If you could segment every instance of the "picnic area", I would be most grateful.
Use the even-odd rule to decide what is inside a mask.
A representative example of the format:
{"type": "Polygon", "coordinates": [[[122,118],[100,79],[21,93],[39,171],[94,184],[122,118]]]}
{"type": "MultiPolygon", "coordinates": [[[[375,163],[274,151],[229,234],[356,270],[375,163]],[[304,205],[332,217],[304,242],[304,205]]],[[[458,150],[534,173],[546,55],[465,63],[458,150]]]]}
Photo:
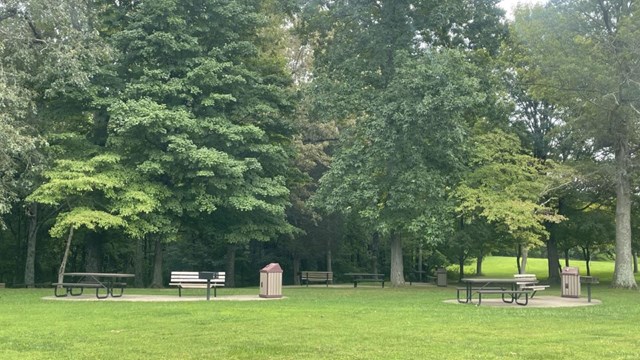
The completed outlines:
{"type": "MultiPolygon", "coordinates": [[[[430,283],[420,283],[396,288],[373,283],[364,283],[355,288],[351,282],[333,284],[289,285],[283,288],[284,297],[280,299],[260,299],[257,288],[226,288],[210,301],[205,301],[204,289],[183,289],[180,297],[176,288],[156,289],[127,288],[123,296],[100,299],[90,292],[79,297],[54,297],[52,289],[0,289],[0,357],[4,359],[109,358],[116,352],[121,359],[202,359],[209,358],[240,359],[437,359],[563,358],[582,359],[590,358],[627,359],[636,357],[640,337],[636,326],[640,318],[639,295],[637,291],[619,290],[609,287],[612,266],[610,262],[594,262],[593,271],[604,281],[593,286],[593,303],[586,306],[586,293],[578,299],[561,298],[559,286],[552,286],[534,297],[527,306],[505,304],[498,298],[483,299],[481,307],[461,304],[456,300],[456,284],[440,287],[430,283]],[[548,297],[560,298],[567,302],[581,302],[580,307],[536,307],[535,300],[545,302],[548,297]]],[[[488,259],[485,275],[494,278],[514,276],[502,269],[503,259],[488,259]]],[[[542,265],[540,260],[529,263],[534,272],[542,265]]]]}

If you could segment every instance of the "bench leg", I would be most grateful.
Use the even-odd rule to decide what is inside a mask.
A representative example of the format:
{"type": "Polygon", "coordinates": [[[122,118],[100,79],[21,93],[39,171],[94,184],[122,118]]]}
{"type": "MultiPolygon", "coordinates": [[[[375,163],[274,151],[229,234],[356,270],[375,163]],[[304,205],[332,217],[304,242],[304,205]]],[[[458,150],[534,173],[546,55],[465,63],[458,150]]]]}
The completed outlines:
{"type": "Polygon", "coordinates": [[[121,297],[123,295],[124,287],[119,287],[120,291],[118,295],[114,294],[114,288],[112,288],[110,289],[110,293],[112,297],[121,297]]]}
{"type": "Polygon", "coordinates": [[[179,297],[181,297],[181,286],[178,286],[179,293],[179,297]]]}
{"type": "Polygon", "coordinates": [[[528,293],[524,293],[525,297],[525,301],[526,302],[522,303],[518,301],[520,299],[516,298],[516,303],[519,305],[526,306],[528,303],[529,295],[528,293]]]}
{"type": "Polygon", "coordinates": [[[510,300],[505,299],[505,295],[510,294],[508,293],[502,293],[502,301],[506,303],[512,303],[518,298],[512,292],[510,295],[510,300]]]}
{"type": "Polygon", "coordinates": [[[73,288],[67,288],[67,292],[72,296],[79,296],[83,294],[84,287],[79,287],[80,290],[79,293],[75,293],[73,292],[73,288]]]}
{"type": "Polygon", "coordinates": [[[99,299],[104,299],[108,298],[108,297],[110,293],[110,289],[108,288],[102,288],[98,287],[97,289],[96,287],[96,297],[99,299]],[[106,289],[106,294],[103,296],[100,295],[100,289],[106,289]]]}
{"type": "Polygon", "coordinates": [[[217,297],[217,287],[215,286],[213,287],[214,291],[214,297],[217,297]]]}
{"type": "Polygon", "coordinates": [[[59,294],[58,291],[58,287],[57,285],[54,289],[54,295],[57,297],[64,297],[68,296],[70,292],[70,288],[63,288],[65,289],[64,294],[59,294]]]}
{"type": "Polygon", "coordinates": [[[465,290],[465,297],[466,295],[465,301],[462,301],[460,298],[460,290],[462,290],[458,288],[457,290],[456,288],[457,300],[460,303],[465,303],[465,304],[469,302],[469,298],[467,294],[468,293],[467,289],[463,289],[465,290]]]}

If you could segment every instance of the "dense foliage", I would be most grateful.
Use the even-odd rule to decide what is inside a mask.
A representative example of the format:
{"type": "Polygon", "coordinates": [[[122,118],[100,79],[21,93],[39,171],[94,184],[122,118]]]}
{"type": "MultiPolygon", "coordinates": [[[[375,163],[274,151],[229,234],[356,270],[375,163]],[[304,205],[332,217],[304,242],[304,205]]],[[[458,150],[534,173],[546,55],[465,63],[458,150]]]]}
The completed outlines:
{"type": "Polygon", "coordinates": [[[568,257],[611,257],[615,248],[616,286],[633,287],[631,221],[638,111],[637,47],[638,31],[635,1],[553,1],[545,7],[519,9],[510,29],[496,0],[413,1],[409,0],[272,1],[244,0],[71,1],[6,0],[0,8],[0,282],[30,286],[51,281],[60,269],[135,272],[137,286],[163,286],[170,270],[227,270],[229,285],[254,284],[260,267],[277,260],[285,269],[285,281],[294,282],[298,270],[370,271],[389,273],[393,285],[401,285],[414,271],[431,271],[452,262],[462,266],[475,257],[480,273],[482,258],[493,253],[523,256],[522,267],[529,252],[548,255],[550,279],[557,275],[560,250],[568,257]]]}

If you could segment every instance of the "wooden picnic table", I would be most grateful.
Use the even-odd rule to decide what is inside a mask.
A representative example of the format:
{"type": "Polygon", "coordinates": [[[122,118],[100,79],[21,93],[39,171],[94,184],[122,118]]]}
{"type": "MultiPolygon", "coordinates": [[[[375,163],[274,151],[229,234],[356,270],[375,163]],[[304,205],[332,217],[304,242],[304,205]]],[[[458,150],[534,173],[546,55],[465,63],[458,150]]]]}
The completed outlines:
{"type": "Polygon", "coordinates": [[[465,288],[457,288],[457,300],[461,303],[472,303],[472,297],[474,293],[479,294],[479,304],[481,301],[481,294],[486,293],[501,294],[504,302],[512,303],[515,301],[521,305],[526,305],[528,302],[528,295],[534,291],[528,290],[519,290],[517,285],[523,281],[516,277],[511,278],[462,278],[461,281],[465,284],[465,288]],[[522,303],[518,302],[519,297],[524,294],[526,297],[526,302],[522,303]],[[460,290],[464,290],[466,295],[464,301],[460,297],[460,290]],[[509,298],[505,298],[505,294],[509,296],[509,298]]]}
{"type": "Polygon", "coordinates": [[[54,288],[54,295],[57,297],[64,297],[69,295],[74,296],[81,296],[85,288],[96,288],[96,297],[99,299],[105,299],[109,297],[122,297],[126,284],[123,279],[136,277],[134,274],[114,273],[101,273],[79,272],[71,272],[67,273],[63,273],[63,282],[51,283],[54,288]],[[57,290],[63,288],[66,290],[63,294],[59,294],[57,290]],[[78,293],[73,293],[73,289],[80,289],[78,293]],[[121,289],[117,295],[114,291],[114,289],[121,289]],[[64,280],[65,277],[70,278],[68,282],[64,280]],[[101,290],[104,290],[105,295],[101,295],[101,290]]]}
{"type": "Polygon", "coordinates": [[[381,282],[383,289],[384,287],[384,282],[385,274],[373,273],[346,273],[343,275],[352,277],[353,284],[356,288],[359,282],[381,282]]]}

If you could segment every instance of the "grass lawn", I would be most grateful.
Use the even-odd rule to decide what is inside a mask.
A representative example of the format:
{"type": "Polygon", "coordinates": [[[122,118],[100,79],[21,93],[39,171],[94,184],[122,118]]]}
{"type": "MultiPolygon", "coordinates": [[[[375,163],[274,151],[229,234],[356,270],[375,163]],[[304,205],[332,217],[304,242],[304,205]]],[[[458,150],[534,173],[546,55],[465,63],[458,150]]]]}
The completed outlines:
{"type": "MultiPolygon", "coordinates": [[[[361,285],[356,289],[349,287],[284,287],[284,300],[239,302],[229,301],[152,303],[146,302],[82,302],[41,300],[53,293],[53,289],[0,289],[0,359],[308,359],[637,359],[640,352],[640,292],[611,289],[603,284],[593,289],[594,298],[602,300],[602,305],[573,308],[481,307],[444,303],[443,300],[455,298],[455,286],[446,288],[412,286],[393,288],[361,285]]],[[[485,264],[486,274],[492,276],[510,276],[514,271],[500,269],[501,259],[490,259],[485,264]]],[[[177,294],[176,290],[127,289],[125,294],[177,294]]],[[[219,295],[259,293],[257,288],[221,289],[219,295]]],[[[550,288],[545,294],[559,295],[559,289],[550,288]]]]}

